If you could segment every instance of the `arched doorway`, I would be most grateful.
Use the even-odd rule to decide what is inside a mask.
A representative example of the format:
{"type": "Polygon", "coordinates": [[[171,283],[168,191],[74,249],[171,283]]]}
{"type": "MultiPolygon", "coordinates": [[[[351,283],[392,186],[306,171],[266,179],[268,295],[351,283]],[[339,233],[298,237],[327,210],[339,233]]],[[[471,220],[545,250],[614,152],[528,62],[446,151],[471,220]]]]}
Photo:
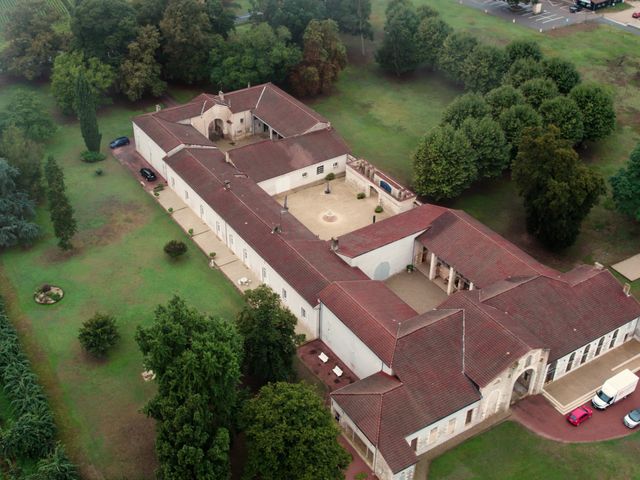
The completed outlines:
{"type": "Polygon", "coordinates": [[[513,404],[530,393],[533,382],[535,375],[535,370],[530,368],[522,372],[519,377],[515,380],[512,391],[511,402],[509,403],[513,404]]]}
{"type": "Polygon", "coordinates": [[[223,125],[223,119],[215,119],[214,122],[209,123],[208,134],[209,139],[213,141],[218,140],[224,138],[223,125]]]}

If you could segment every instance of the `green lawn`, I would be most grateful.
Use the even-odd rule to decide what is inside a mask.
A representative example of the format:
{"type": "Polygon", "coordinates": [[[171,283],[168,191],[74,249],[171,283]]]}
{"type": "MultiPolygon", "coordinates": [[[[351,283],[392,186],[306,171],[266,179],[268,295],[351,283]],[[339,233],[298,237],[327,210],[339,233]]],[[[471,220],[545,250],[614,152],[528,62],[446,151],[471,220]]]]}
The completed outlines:
{"type": "MultiPolygon", "coordinates": [[[[217,271],[210,270],[204,255],[189,242],[190,252],[177,262],[168,261],[161,248],[167,240],[187,237],[154,200],[140,188],[137,180],[111,157],[98,164],[84,164],[77,159],[83,145],[77,124],[73,122],[60,125],[54,141],[47,148],[63,166],[69,195],[76,212],[79,230],[73,242],[76,248],[69,256],[56,247],[46,209],[38,209],[38,223],[45,226],[44,238],[29,250],[15,249],[3,252],[0,258],[0,291],[8,299],[10,316],[19,328],[27,351],[50,397],[63,440],[74,460],[79,463],[86,478],[151,478],[155,467],[153,423],[138,412],[153,393],[154,386],[141,381],[142,359],[134,340],[135,327],[151,322],[154,308],[177,294],[202,311],[233,318],[241,305],[241,298],[232,285],[217,271]],[[112,313],[117,319],[123,338],[106,362],[91,360],[82,351],[77,340],[78,327],[96,311],[112,313]],[[65,298],[55,306],[38,306],[32,299],[32,291],[43,283],[51,283],[64,288],[65,298]],[[95,176],[96,167],[104,170],[104,176],[95,176]]],[[[140,112],[120,106],[112,106],[101,113],[99,121],[105,144],[108,139],[131,132],[131,117],[140,112]]],[[[50,106],[46,87],[37,89],[50,106]]],[[[5,102],[4,93],[16,87],[4,89],[0,102],[5,102]]]]}
{"type": "Polygon", "coordinates": [[[429,480],[456,480],[479,479],[506,480],[518,479],[537,480],[556,480],[579,479],[587,480],[626,479],[640,479],[640,465],[637,461],[640,454],[640,444],[637,433],[629,437],[619,440],[588,444],[566,444],[546,440],[532,434],[517,423],[506,422],[485,433],[469,440],[434,460],[429,467],[429,480]]]}
{"type": "MultiPolygon", "coordinates": [[[[341,75],[332,93],[309,103],[332,122],[357,155],[362,156],[406,182],[411,179],[411,156],[421,135],[440,121],[442,111],[451,100],[461,93],[460,89],[443,80],[438,73],[423,71],[401,80],[383,74],[375,65],[372,54],[381,38],[385,7],[389,0],[374,0],[372,17],[375,33],[375,42],[367,42],[366,55],[360,54],[359,39],[345,37],[349,52],[350,65],[341,75]]],[[[415,0],[416,5],[428,3],[438,9],[445,20],[457,29],[471,32],[485,42],[502,46],[515,39],[536,39],[546,54],[563,57],[575,62],[585,79],[601,82],[614,94],[619,125],[613,135],[596,145],[589,145],[581,154],[586,161],[608,178],[626,161],[631,150],[640,139],[640,82],[636,73],[640,67],[640,37],[609,26],[584,25],[542,34],[449,0],[415,0]]],[[[579,262],[599,261],[609,265],[638,252],[640,224],[632,222],[614,212],[611,198],[606,199],[594,209],[583,225],[583,232],[574,246],[560,254],[547,252],[525,233],[521,201],[508,178],[477,184],[447,206],[464,209],[542,261],[564,270],[579,262]]],[[[636,283],[633,290],[640,294],[640,284],[636,283]]]]}

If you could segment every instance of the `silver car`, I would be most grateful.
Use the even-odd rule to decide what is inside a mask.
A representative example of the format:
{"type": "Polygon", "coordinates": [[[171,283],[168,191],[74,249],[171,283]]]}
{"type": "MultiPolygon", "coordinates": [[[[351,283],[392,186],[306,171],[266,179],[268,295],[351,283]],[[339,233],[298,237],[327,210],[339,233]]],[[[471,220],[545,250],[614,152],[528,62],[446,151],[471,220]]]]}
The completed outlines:
{"type": "Polygon", "coordinates": [[[623,420],[624,424],[629,428],[633,428],[637,427],[640,423],[640,409],[634,409],[625,416],[623,420]]]}

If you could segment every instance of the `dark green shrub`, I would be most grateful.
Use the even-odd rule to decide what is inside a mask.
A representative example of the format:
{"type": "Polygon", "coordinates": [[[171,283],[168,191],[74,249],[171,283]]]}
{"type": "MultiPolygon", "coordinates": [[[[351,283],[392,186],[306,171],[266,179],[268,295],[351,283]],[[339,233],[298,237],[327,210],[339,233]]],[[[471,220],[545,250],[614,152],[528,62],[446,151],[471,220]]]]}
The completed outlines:
{"type": "Polygon", "coordinates": [[[382,213],[383,211],[383,207],[381,205],[377,205],[375,209],[375,213],[382,213]]]}
{"type": "Polygon", "coordinates": [[[115,320],[112,316],[100,313],[96,313],[93,317],[84,323],[79,332],[79,340],[85,350],[96,357],[102,357],[116,344],[120,337],[115,320]]]}
{"type": "Polygon", "coordinates": [[[105,159],[107,157],[103,153],[99,152],[86,151],[81,154],[81,158],[83,162],[89,163],[93,163],[101,161],[105,159]]]}
{"type": "Polygon", "coordinates": [[[363,192],[359,192],[357,195],[357,199],[364,199],[366,196],[367,195],[363,192]]]}
{"type": "Polygon", "coordinates": [[[326,181],[331,181],[335,179],[335,174],[332,172],[331,172],[327,174],[325,178],[326,181]]]}
{"type": "Polygon", "coordinates": [[[174,240],[170,240],[164,247],[164,252],[172,258],[177,258],[187,252],[187,247],[185,243],[180,241],[174,240]]]}

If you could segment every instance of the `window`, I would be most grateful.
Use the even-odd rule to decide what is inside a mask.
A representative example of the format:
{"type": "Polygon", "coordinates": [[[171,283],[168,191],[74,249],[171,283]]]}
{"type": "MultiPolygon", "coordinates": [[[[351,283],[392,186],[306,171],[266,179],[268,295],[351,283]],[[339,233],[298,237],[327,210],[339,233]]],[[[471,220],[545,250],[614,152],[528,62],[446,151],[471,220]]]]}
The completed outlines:
{"type": "Polygon", "coordinates": [[[604,337],[603,337],[599,340],[596,351],[595,356],[598,356],[601,352],[603,345],[604,341],[604,337]]]}
{"type": "Polygon", "coordinates": [[[306,313],[305,309],[301,307],[301,316],[302,318],[306,318],[306,313]]]}
{"type": "Polygon", "coordinates": [[[451,418],[453,419],[450,419],[448,424],[447,431],[448,434],[452,434],[454,432],[456,424],[456,418],[451,418]]]}
{"type": "Polygon", "coordinates": [[[588,344],[584,349],[583,354],[581,359],[581,363],[585,363],[588,357],[588,355],[590,348],[590,344],[588,344]]]}
{"type": "Polygon", "coordinates": [[[316,171],[318,175],[322,174],[324,171],[324,165],[321,165],[317,167],[316,171]]]}
{"type": "Polygon", "coordinates": [[[266,282],[267,276],[267,272],[266,267],[262,267],[262,278],[263,282],[266,282]]]}
{"type": "Polygon", "coordinates": [[[475,410],[471,409],[467,411],[465,421],[465,425],[467,425],[471,423],[473,419],[473,413],[474,411],[475,410]]]}
{"type": "Polygon", "coordinates": [[[305,178],[309,175],[308,174],[307,172],[303,172],[302,175],[303,178],[305,178]]]}
{"type": "Polygon", "coordinates": [[[175,178],[173,177],[171,177],[171,186],[174,187],[175,187],[175,178]]]}
{"type": "Polygon", "coordinates": [[[204,217],[204,209],[203,205],[200,205],[200,213],[201,217],[204,217]]]}
{"type": "Polygon", "coordinates": [[[575,358],[576,353],[574,351],[570,356],[567,364],[565,372],[567,373],[571,370],[573,365],[572,365],[575,358]]]}
{"type": "Polygon", "coordinates": [[[231,234],[229,234],[229,245],[233,245],[233,235],[231,234]]]}
{"type": "Polygon", "coordinates": [[[220,225],[219,221],[216,221],[216,231],[218,234],[219,237],[220,229],[220,225]]]}
{"type": "Polygon", "coordinates": [[[338,162],[334,162],[333,164],[333,168],[336,169],[338,168],[339,164],[338,162]]]}
{"type": "Polygon", "coordinates": [[[413,438],[410,443],[411,447],[414,452],[417,451],[418,438],[413,438]]]}
{"type": "Polygon", "coordinates": [[[525,364],[525,368],[530,366],[532,362],[532,357],[531,355],[527,357],[525,364]]]}
{"type": "Polygon", "coordinates": [[[438,431],[438,427],[435,427],[430,430],[428,439],[428,443],[431,444],[435,443],[436,439],[437,441],[438,431]]]}
{"type": "Polygon", "coordinates": [[[243,249],[243,260],[246,265],[248,254],[246,249],[243,249]]]}
{"type": "Polygon", "coordinates": [[[187,190],[185,190],[184,194],[184,198],[187,199],[189,198],[189,195],[187,190]]]}
{"type": "Polygon", "coordinates": [[[547,372],[545,380],[545,383],[552,381],[554,377],[556,368],[556,363],[554,362],[548,366],[547,372]]]}
{"type": "Polygon", "coordinates": [[[610,349],[613,348],[616,342],[619,331],[619,329],[618,329],[616,330],[615,330],[611,339],[609,346],[610,349]]]}
{"type": "Polygon", "coordinates": [[[287,298],[287,293],[286,289],[283,288],[282,291],[282,295],[281,295],[284,300],[288,299],[287,298]]]}
{"type": "Polygon", "coordinates": [[[244,123],[244,119],[242,117],[240,120],[241,125],[242,124],[244,123]]]}

